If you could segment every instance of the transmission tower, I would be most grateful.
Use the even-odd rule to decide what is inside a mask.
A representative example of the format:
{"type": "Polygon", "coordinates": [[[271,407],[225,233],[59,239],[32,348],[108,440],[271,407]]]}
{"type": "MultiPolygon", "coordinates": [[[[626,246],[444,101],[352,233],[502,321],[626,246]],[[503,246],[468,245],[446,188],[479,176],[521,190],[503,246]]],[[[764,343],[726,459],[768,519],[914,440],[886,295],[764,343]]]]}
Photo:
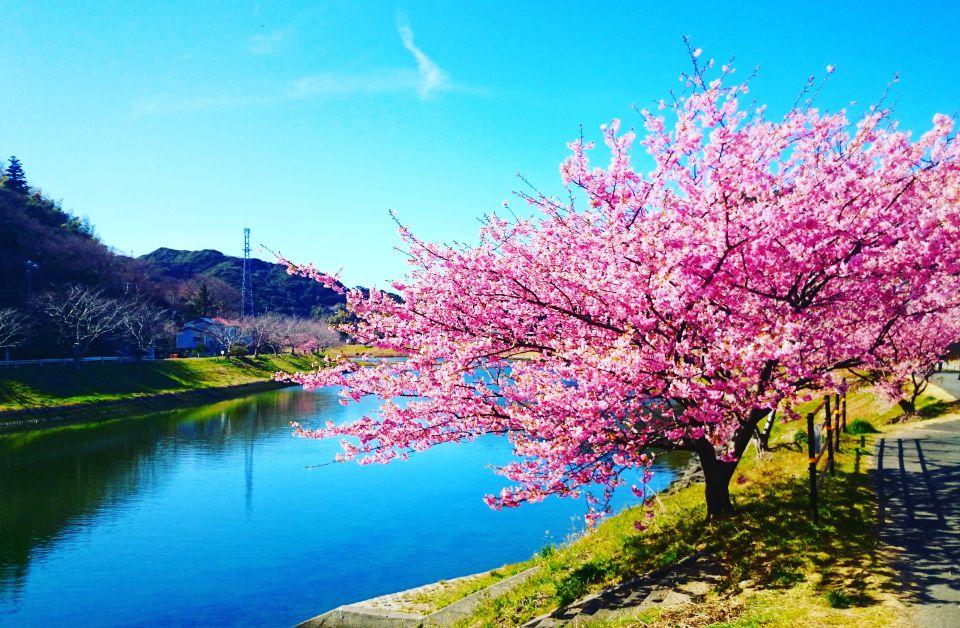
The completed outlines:
{"type": "Polygon", "coordinates": [[[241,318],[245,318],[254,315],[253,304],[253,296],[250,272],[250,228],[243,228],[244,238],[241,296],[241,318]]]}

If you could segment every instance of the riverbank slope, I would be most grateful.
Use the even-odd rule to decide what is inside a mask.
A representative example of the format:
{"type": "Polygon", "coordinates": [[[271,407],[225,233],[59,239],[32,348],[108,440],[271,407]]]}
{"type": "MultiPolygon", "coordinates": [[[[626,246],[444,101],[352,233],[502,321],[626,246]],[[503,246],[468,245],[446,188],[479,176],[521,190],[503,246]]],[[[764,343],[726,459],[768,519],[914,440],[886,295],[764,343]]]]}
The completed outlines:
{"type": "Polygon", "coordinates": [[[318,360],[316,356],[265,355],[254,358],[249,356],[237,358],[200,358],[148,361],[137,363],[123,363],[87,364],[79,368],[71,366],[25,366],[0,370],[0,412],[61,408],[149,397],[207,389],[232,387],[271,380],[275,372],[311,369],[318,360]]]}
{"type": "Polygon", "coordinates": [[[341,356],[357,359],[395,357],[396,353],[357,345],[345,345],[324,350],[322,354],[263,354],[258,356],[195,358],[160,360],[135,363],[88,363],[79,368],[69,365],[25,366],[0,368],[0,413],[15,411],[38,410],[155,397],[200,390],[221,389],[271,381],[277,372],[289,373],[313,369],[324,359],[335,359],[341,356]]]}
{"type": "Polygon", "coordinates": [[[343,357],[354,359],[396,357],[396,353],[357,345],[346,345],[327,349],[321,354],[294,355],[290,354],[157,360],[137,363],[88,363],[79,368],[69,365],[25,366],[0,368],[0,427],[20,427],[49,422],[96,420],[137,412],[150,412],[213,402],[284,386],[273,379],[277,372],[290,373],[314,369],[322,360],[343,357]]]}
{"type": "MultiPolygon", "coordinates": [[[[533,575],[509,591],[487,596],[460,625],[552,625],[590,608],[590,612],[576,619],[586,625],[621,626],[714,625],[736,626],[791,625],[887,626],[910,621],[911,590],[902,586],[897,568],[898,548],[887,545],[877,535],[877,501],[869,463],[874,440],[906,423],[959,414],[960,401],[933,385],[919,402],[917,417],[903,417],[901,408],[885,401],[868,388],[853,389],[848,398],[849,433],[844,434],[835,475],[825,479],[820,495],[820,523],[810,521],[804,424],[799,420],[777,425],[771,439],[772,451],[759,455],[752,446],[744,456],[731,487],[738,514],[726,520],[706,520],[702,484],[679,485],[651,502],[652,520],[639,508],[631,508],[609,519],[591,533],[562,546],[548,546],[528,561],[498,570],[537,569],[533,575]],[[669,572],[688,557],[703,557],[723,574],[712,591],[675,606],[627,604],[622,592],[644,574],[669,572]],[[589,595],[599,595],[587,603],[581,602],[589,595]],[[647,528],[639,533],[634,524],[647,528]]],[[[486,585],[489,578],[465,579],[438,591],[422,594],[417,602],[425,608],[440,609],[486,585]]]]}

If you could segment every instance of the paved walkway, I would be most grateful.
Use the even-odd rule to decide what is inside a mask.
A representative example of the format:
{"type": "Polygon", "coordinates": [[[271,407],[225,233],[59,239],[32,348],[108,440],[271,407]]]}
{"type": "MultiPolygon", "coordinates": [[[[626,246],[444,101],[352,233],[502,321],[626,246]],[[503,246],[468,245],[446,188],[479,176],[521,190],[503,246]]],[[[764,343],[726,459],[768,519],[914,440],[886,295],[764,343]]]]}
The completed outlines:
{"type": "MultiPolygon", "coordinates": [[[[878,440],[876,461],[880,532],[885,543],[903,548],[894,565],[902,577],[901,585],[913,596],[914,625],[926,627],[960,627],[960,416],[909,425],[878,440]]],[[[955,374],[946,374],[937,385],[960,398],[960,385],[955,374]]]]}

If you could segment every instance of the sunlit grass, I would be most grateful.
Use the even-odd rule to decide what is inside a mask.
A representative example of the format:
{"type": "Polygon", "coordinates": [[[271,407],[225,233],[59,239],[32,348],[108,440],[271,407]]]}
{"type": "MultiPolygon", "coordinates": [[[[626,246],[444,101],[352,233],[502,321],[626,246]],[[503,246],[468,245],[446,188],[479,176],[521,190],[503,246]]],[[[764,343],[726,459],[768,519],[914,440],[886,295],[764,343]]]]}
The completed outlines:
{"type": "Polygon", "coordinates": [[[369,357],[373,358],[388,357],[400,357],[402,354],[389,349],[384,349],[362,345],[343,345],[343,346],[327,349],[324,353],[331,357],[337,356],[354,357],[369,357]]]}
{"type": "MultiPolygon", "coordinates": [[[[703,551],[718,561],[727,575],[704,602],[624,616],[597,625],[680,625],[763,626],[822,625],[889,626],[903,612],[888,550],[882,551],[873,526],[876,518],[875,496],[867,473],[867,459],[875,434],[844,434],[834,476],[824,483],[820,496],[820,524],[814,526],[809,515],[806,450],[795,443],[797,433],[805,430],[805,421],[793,421],[775,426],[771,441],[773,451],[760,455],[750,446],[730,486],[738,513],[730,519],[707,521],[701,486],[692,486],[664,497],[655,507],[656,514],[645,532],[635,532],[634,521],[647,519],[641,509],[632,507],[607,521],[587,536],[541,553],[523,565],[540,565],[539,573],[507,593],[482,603],[465,625],[504,626],[519,624],[597,591],[703,551]]],[[[859,419],[882,431],[902,418],[902,410],[863,388],[855,388],[848,396],[848,421],[859,419]]],[[[919,402],[920,416],[956,411],[956,402],[934,387],[919,402]]]]}
{"type": "Polygon", "coordinates": [[[152,396],[160,394],[237,385],[269,380],[278,371],[290,372],[314,368],[320,359],[315,356],[283,354],[233,358],[195,358],[123,364],[87,364],[79,368],[71,366],[42,366],[6,367],[0,370],[0,410],[12,410],[50,406],[63,406],[152,396]]]}

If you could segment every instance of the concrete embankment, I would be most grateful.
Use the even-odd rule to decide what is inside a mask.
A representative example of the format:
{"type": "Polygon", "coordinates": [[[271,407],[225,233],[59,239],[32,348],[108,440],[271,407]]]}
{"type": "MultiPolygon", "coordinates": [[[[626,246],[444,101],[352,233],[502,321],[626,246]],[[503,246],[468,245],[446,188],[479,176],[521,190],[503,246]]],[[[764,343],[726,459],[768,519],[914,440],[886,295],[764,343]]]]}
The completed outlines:
{"type": "Polygon", "coordinates": [[[363,628],[370,627],[393,628],[434,627],[451,626],[470,617],[474,609],[482,602],[505,592],[518,585],[536,573],[540,568],[536,566],[494,583],[439,609],[424,607],[416,602],[418,596],[463,580],[480,577],[485,574],[478,574],[432,584],[351,604],[344,605],[301,623],[297,628],[363,628]]]}

